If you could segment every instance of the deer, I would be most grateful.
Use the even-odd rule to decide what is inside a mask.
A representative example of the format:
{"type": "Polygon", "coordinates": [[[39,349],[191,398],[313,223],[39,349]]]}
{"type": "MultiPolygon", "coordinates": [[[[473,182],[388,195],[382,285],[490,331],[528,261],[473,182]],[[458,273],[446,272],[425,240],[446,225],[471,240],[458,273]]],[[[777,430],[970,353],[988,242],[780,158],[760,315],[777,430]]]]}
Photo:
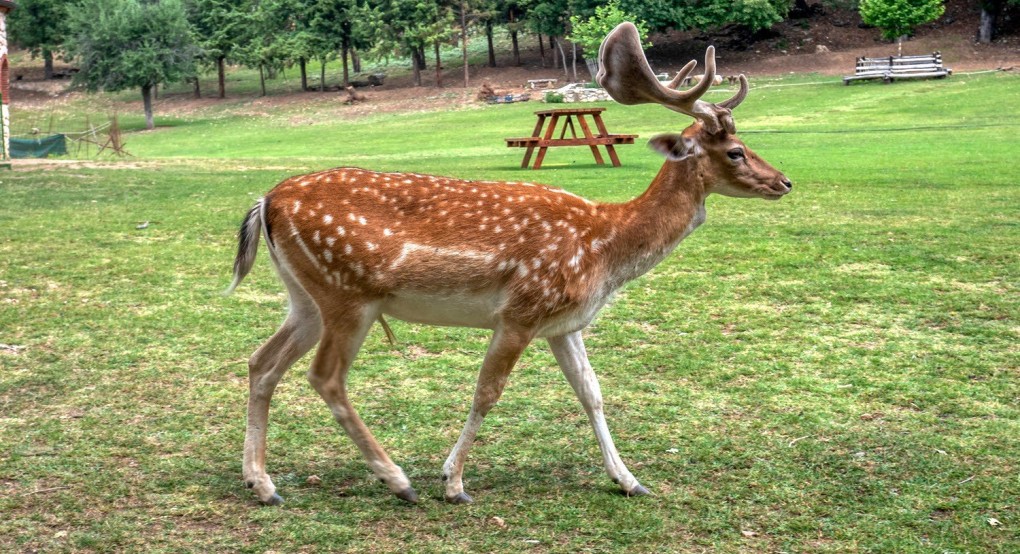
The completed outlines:
{"type": "MultiPolygon", "coordinates": [[[[582,333],[619,287],[651,270],[706,219],[705,199],[711,194],[777,200],[791,191],[792,183],[736,137],[732,112],[748,94],[748,80],[741,74],[739,91],[729,100],[713,104],[700,99],[714,79],[708,78],[688,90],[675,90],[697,64],[689,61],[668,86],[659,82],[648,65],[635,26],[624,22],[608,34],[600,48],[598,81],[621,105],[656,103],[696,120],[681,132],[653,136],[649,145],[665,157],[665,163],[642,195],[623,203],[597,203],[552,186],[523,182],[477,181],[412,173],[383,173],[345,166],[285,179],[255,203],[241,223],[229,294],[252,270],[260,242],[265,241],[272,264],[289,295],[288,312],[280,328],[251,356],[242,474],[246,485],[264,505],[283,503],[266,469],[266,436],[271,396],[282,376],[294,362],[318,345],[306,377],[363,456],[372,473],[400,500],[417,504],[418,495],[402,468],[394,463],[359,416],[347,395],[349,369],[376,321],[389,333],[384,316],[419,324],[481,328],[493,332],[481,365],[466,423],[441,469],[444,500],[457,505],[474,501],[464,490],[463,473],[466,458],[485,418],[501,396],[513,368],[530,342],[544,338],[585,411],[598,443],[607,475],[628,497],[650,494],[625,465],[609,431],[599,382],[587,355],[582,333]]],[[[715,74],[714,48],[706,49],[706,75],[715,74]]]]}

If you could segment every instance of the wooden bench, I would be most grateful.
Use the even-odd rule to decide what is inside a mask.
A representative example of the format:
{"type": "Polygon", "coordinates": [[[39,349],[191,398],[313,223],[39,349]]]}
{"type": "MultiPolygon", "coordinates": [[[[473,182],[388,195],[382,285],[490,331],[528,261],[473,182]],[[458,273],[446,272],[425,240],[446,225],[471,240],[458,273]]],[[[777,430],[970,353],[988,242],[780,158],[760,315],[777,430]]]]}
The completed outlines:
{"type": "Polygon", "coordinates": [[[887,84],[899,79],[934,78],[943,78],[952,74],[952,69],[943,67],[941,53],[937,51],[931,54],[912,56],[893,56],[876,58],[862,57],[857,58],[854,76],[843,76],[844,85],[849,85],[851,81],[880,79],[887,84]]]}
{"type": "Polygon", "coordinates": [[[537,89],[542,88],[542,89],[551,88],[557,83],[557,79],[532,79],[527,81],[528,87],[533,90],[537,89]]]}

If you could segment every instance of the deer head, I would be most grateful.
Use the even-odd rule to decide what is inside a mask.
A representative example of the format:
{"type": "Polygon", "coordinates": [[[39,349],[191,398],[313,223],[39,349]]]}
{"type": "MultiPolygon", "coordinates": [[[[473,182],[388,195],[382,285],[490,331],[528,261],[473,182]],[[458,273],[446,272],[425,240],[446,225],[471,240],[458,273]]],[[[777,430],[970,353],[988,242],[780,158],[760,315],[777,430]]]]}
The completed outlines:
{"type": "Polygon", "coordinates": [[[695,118],[696,122],[680,134],[665,134],[654,136],[648,144],[671,161],[689,160],[709,167],[703,173],[713,177],[706,185],[709,191],[731,196],[779,198],[791,190],[792,184],[785,176],[762,159],[736,137],[732,110],[742,102],[748,93],[748,82],[744,75],[738,76],[739,90],[732,98],[719,103],[711,103],[700,99],[712,84],[716,72],[714,48],[710,45],[706,52],[704,78],[687,90],[675,90],[698,65],[694,60],[688,62],[668,85],[661,84],[653,73],[643,52],[637,27],[625,21],[608,34],[601,46],[599,54],[600,68],[596,79],[617,102],[628,105],[654,103],[695,118]]]}

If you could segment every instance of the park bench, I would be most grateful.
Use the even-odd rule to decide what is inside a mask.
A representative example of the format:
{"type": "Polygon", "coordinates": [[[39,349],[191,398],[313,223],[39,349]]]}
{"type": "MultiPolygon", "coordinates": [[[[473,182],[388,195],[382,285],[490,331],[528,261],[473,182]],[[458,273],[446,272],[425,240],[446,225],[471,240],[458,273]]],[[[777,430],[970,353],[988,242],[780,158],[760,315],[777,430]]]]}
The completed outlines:
{"type": "Polygon", "coordinates": [[[552,88],[557,82],[557,79],[548,78],[550,79],[531,79],[527,81],[528,87],[533,90],[538,89],[552,88]]]}
{"type": "Polygon", "coordinates": [[[931,54],[910,56],[894,56],[873,58],[865,57],[857,58],[854,75],[843,77],[844,84],[849,85],[851,81],[860,80],[882,79],[886,84],[898,79],[933,78],[944,78],[952,73],[951,69],[943,67],[941,53],[937,51],[931,54]]]}

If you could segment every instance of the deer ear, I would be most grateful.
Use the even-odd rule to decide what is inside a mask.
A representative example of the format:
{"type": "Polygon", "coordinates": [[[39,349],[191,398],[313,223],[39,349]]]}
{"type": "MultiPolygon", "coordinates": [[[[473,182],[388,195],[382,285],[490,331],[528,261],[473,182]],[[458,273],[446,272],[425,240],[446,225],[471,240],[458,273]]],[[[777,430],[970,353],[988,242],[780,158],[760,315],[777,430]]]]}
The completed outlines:
{"type": "Polygon", "coordinates": [[[701,149],[696,140],[691,138],[685,137],[681,134],[670,133],[653,136],[649,141],[649,146],[653,149],[664,155],[667,159],[674,161],[678,161],[701,154],[701,149]]]}

